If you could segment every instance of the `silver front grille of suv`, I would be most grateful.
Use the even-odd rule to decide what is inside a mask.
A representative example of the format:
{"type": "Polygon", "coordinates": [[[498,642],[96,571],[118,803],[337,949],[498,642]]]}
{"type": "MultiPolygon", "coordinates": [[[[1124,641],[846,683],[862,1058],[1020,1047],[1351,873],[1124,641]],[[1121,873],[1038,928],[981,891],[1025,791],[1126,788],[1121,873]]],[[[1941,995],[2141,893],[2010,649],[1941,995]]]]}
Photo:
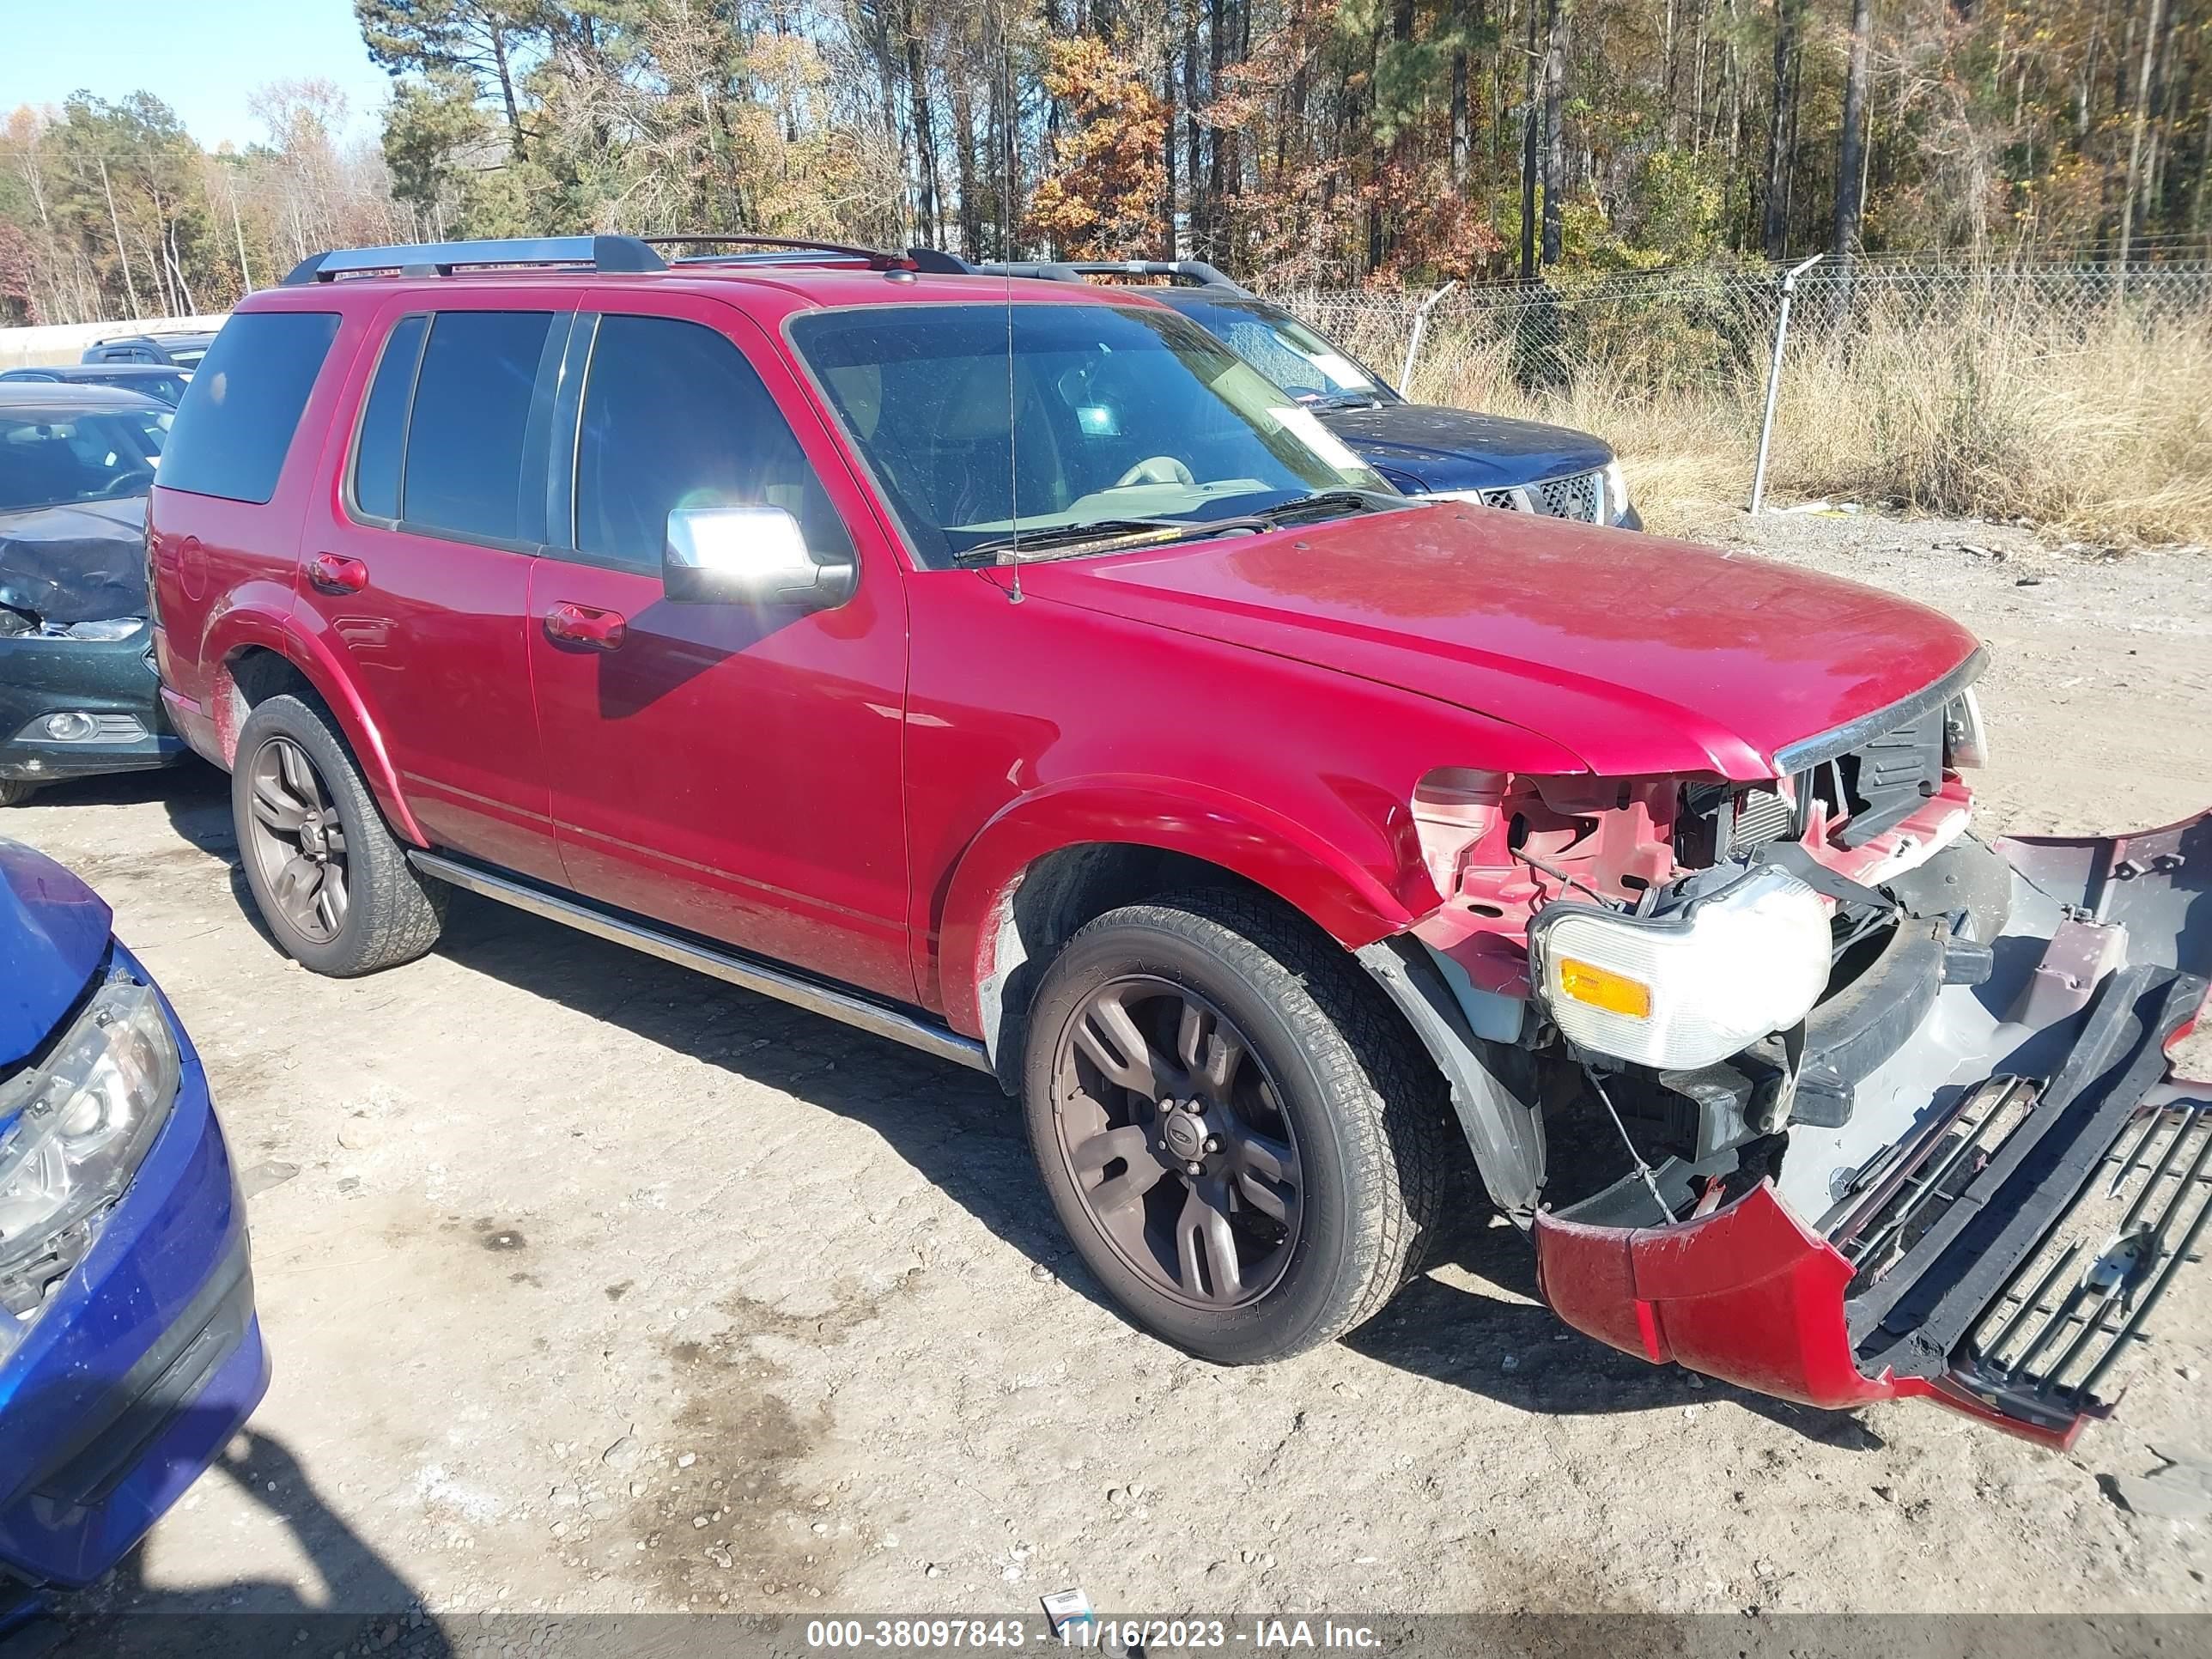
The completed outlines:
{"type": "Polygon", "coordinates": [[[1482,490],[1479,495],[1482,504],[1505,510],[1521,511],[1586,522],[1601,522],[1603,511],[1602,474],[1596,471],[1554,478],[1525,486],[1482,490]]]}

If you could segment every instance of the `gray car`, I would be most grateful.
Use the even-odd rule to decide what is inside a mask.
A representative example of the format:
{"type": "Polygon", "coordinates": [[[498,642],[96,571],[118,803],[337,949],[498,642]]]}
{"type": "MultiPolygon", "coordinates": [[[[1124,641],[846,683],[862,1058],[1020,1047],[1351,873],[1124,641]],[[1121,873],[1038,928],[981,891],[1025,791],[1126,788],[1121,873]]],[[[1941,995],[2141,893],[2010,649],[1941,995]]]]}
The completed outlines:
{"type": "Polygon", "coordinates": [[[61,779],[167,764],[184,753],[161,713],[150,627],[143,538],[146,501],[167,434],[172,410],[158,400],[109,387],[49,382],[0,385],[0,805],[20,804],[42,784],[61,779]]]}

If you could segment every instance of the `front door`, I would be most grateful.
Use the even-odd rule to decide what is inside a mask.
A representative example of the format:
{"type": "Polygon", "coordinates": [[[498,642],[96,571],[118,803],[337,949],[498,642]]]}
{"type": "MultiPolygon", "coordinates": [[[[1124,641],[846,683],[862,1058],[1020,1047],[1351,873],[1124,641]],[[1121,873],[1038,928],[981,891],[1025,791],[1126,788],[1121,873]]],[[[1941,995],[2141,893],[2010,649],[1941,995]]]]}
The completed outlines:
{"type": "Polygon", "coordinates": [[[530,653],[554,819],[568,885],[589,896],[900,1000],[915,995],[906,942],[907,874],[901,797],[907,618],[900,573],[884,533],[769,337],[732,307],[709,297],[626,292],[591,295],[577,327],[593,331],[575,421],[574,465],[567,549],[550,544],[532,573],[530,653]],[[855,551],[861,574],[852,600],[823,612],[668,600],[659,576],[668,512],[679,505],[773,504],[794,512],[813,551],[855,551]]]}

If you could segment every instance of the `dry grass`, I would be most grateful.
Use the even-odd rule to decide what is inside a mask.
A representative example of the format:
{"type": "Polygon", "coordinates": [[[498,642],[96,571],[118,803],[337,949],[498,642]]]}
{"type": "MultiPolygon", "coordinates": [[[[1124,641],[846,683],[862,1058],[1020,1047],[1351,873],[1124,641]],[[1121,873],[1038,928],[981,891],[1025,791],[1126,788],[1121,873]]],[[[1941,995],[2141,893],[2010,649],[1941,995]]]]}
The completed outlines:
{"type": "MultiPolygon", "coordinates": [[[[2124,545],[2212,540],[2212,327],[2106,315],[2065,319],[2000,308],[1923,318],[1898,309],[1847,331],[1807,328],[1796,335],[1783,378],[1769,485],[1777,495],[1851,500],[1933,514],[2029,520],[2051,535],[2124,545]]],[[[1457,342],[1421,380],[1419,393],[1469,407],[1572,426],[1602,434],[1616,447],[1651,527],[1678,530],[1710,518],[1717,503],[1742,503],[1749,490],[1764,387],[1760,365],[1708,374],[1680,389],[1652,392],[1642,363],[1581,368],[1565,385],[1531,392],[1515,382],[1503,349],[1457,342]]]]}

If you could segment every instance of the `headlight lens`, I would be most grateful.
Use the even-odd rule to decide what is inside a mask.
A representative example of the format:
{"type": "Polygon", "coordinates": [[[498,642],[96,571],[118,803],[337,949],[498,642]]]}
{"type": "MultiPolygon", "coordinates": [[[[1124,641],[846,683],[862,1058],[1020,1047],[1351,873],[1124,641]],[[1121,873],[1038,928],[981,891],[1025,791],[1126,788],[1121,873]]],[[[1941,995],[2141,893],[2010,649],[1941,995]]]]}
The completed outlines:
{"type": "Polygon", "coordinates": [[[1975,691],[1970,687],[1948,706],[1945,715],[1946,764],[1955,769],[1982,767],[1988,763],[1989,745],[1975,691]]]}
{"type": "Polygon", "coordinates": [[[69,637],[82,641],[109,641],[128,638],[146,627],[146,618],[136,617],[129,617],[68,623],[63,630],[69,637]]]}
{"type": "Polygon", "coordinates": [[[178,1045],[153,988],[118,974],[101,987],[43,1066],[29,1067],[0,1087],[0,1307],[15,1318],[0,1317],[0,1353],[13,1346],[52,1286],[85,1253],[106,1210],[122,1195],[174,1102],[181,1068],[178,1045]]]}
{"type": "Polygon", "coordinates": [[[1662,1069],[1687,1069],[1711,1064],[1803,1018],[1825,989],[1831,970],[1831,934],[1825,907],[1813,889],[1784,870],[1762,866],[1672,915],[1638,918],[1577,903],[1553,903],[1530,927],[1531,949],[1539,964],[1539,994],[1562,1034],[1583,1048],[1662,1069]]]}
{"type": "Polygon", "coordinates": [[[1607,521],[1619,519],[1628,510],[1630,501],[1628,490],[1620,465],[1617,459],[1607,463],[1603,469],[1604,488],[1603,514],[1607,521]]]}

